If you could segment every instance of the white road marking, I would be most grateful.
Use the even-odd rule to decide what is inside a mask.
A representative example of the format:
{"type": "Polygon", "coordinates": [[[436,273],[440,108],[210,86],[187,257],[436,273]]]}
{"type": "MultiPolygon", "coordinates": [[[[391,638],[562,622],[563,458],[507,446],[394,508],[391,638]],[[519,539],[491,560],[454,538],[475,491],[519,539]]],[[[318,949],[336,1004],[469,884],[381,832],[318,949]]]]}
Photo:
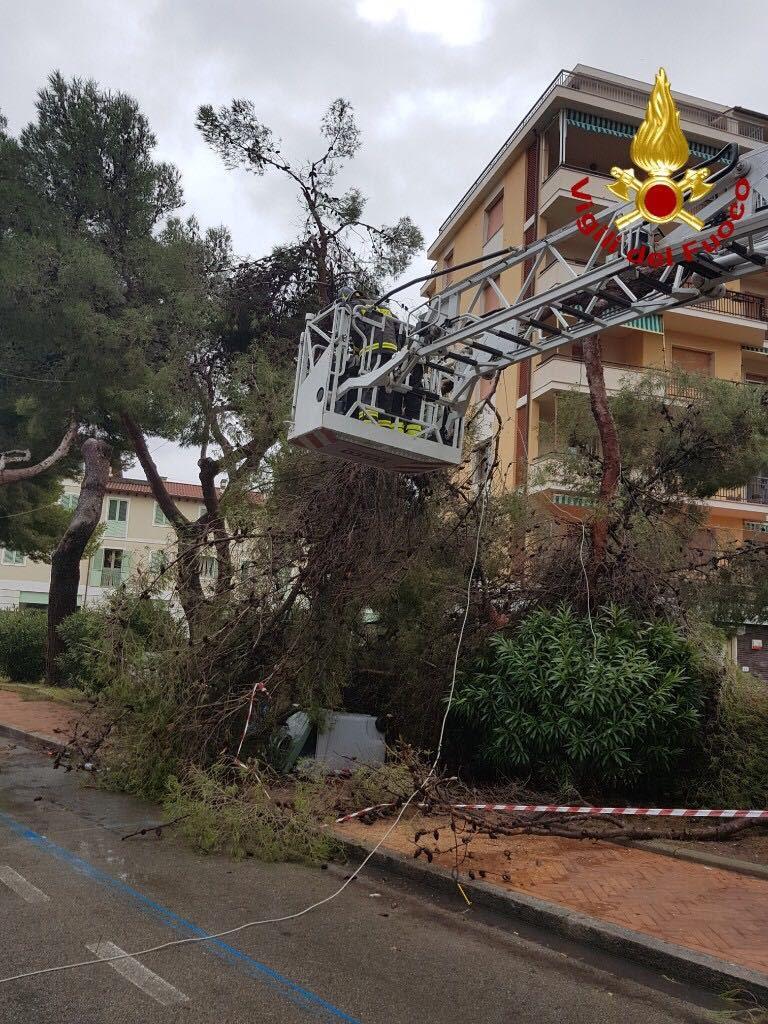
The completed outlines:
{"type": "Polygon", "coordinates": [[[20,897],[29,903],[40,903],[49,901],[50,897],[39,889],[8,865],[0,865],[0,880],[20,897]]]}
{"type": "Polygon", "coordinates": [[[113,961],[109,965],[118,973],[159,1003],[165,1006],[189,1001],[189,997],[150,970],[133,957],[125,956],[125,951],[111,942],[87,943],[87,948],[99,958],[104,959],[122,955],[123,959],[113,961]]]}

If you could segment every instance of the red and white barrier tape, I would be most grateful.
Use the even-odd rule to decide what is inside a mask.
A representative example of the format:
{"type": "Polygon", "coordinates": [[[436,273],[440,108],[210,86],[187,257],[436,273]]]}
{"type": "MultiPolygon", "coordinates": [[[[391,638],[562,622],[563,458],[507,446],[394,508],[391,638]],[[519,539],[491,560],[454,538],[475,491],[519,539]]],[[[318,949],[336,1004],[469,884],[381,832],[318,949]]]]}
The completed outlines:
{"type": "MultiPolygon", "coordinates": [[[[483,810],[500,812],[527,813],[574,814],[589,816],[644,816],[704,818],[735,818],[768,819],[768,810],[746,809],[704,809],[670,808],[612,807],[556,805],[527,805],[478,803],[474,804],[455,804],[451,807],[456,810],[483,810]]],[[[383,803],[337,818],[336,823],[342,823],[362,816],[372,811],[395,806],[394,803],[383,803]]]]}
{"type": "Polygon", "coordinates": [[[720,809],[651,808],[635,807],[608,807],[551,805],[479,804],[453,804],[453,809],[482,810],[509,812],[566,814],[579,814],[589,816],[611,815],[634,816],[659,816],[709,818],[713,817],[728,818],[768,818],[768,810],[720,809]]]}
{"type": "Polygon", "coordinates": [[[372,811],[395,806],[393,802],[383,803],[371,806],[350,814],[345,815],[336,819],[336,824],[345,822],[361,816],[372,811]]]}

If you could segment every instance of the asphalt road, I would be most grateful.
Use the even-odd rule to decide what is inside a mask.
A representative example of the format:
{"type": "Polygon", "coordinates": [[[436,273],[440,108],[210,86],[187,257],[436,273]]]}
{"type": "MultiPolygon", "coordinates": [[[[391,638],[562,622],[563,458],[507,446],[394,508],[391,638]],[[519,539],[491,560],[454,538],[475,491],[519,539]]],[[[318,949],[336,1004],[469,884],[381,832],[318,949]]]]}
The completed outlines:
{"type": "MultiPolygon", "coordinates": [[[[576,946],[465,910],[459,899],[436,898],[391,882],[375,869],[353,882],[337,900],[296,921],[252,928],[229,938],[179,946],[145,956],[0,983],[0,1020],[5,1024],[120,1024],[182,1021],[227,1024],[312,1021],[405,1024],[460,1021],[493,1024],[607,1024],[711,1021],[717,1002],[707,995],[576,946]]],[[[295,911],[331,893],[345,874],[342,868],[317,869],[197,856],[169,838],[120,839],[122,835],[159,817],[156,809],[135,800],[82,787],[83,777],[52,770],[50,759],[0,739],[0,979],[33,970],[137,950],[182,937],[204,936],[247,921],[295,911]]]]}

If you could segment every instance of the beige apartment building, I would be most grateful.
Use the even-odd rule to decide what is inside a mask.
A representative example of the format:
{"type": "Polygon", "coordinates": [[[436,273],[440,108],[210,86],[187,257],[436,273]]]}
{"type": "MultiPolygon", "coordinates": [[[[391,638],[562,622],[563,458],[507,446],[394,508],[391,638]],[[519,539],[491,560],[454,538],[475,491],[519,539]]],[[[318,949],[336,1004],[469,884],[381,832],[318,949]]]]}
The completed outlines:
{"type": "MultiPolygon", "coordinates": [[[[449,213],[427,253],[441,270],[507,246],[529,244],[578,218],[572,186],[586,177],[598,211],[618,203],[607,190],[611,166],[632,167],[628,146],[644,116],[652,85],[581,65],[559,73],[449,213]]],[[[768,386],[768,272],[760,272],[732,285],[726,295],[691,308],[677,309],[604,331],[601,335],[609,393],[651,368],[663,371],[679,367],[687,371],[743,382],[745,386],[768,386]]],[[[558,397],[567,391],[588,391],[579,343],[573,343],[532,361],[505,369],[493,399],[503,424],[500,436],[501,479],[506,487],[526,484],[541,491],[555,505],[578,507],[579,497],[542,479],[546,438],[556,434],[558,397]]],[[[768,115],[674,92],[693,164],[712,158],[729,144],[747,151],[768,144],[768,115]]],[[[718,494],[709,503],[709,527],[740,537],[768,534],[768,466],[765,473],[742,487],[718,494]]],[[[568,269],[554,259],[537,269],[534,286],[536,294],[569,279],[568,269]]],[[[506,297],[514,300],[533,265],[527,261],[504,272],[495,282],[506,297]]],[[[572,269],[583,265],[595,246],[593,240],[577,234],[564,253],[572,269]]],[[[428,283],[423,294],[432,295],[461,277],[458,271],[428,283]]],[[[500,298],[490,284],[483,293],[484,313],[499,308],[500,298]]],[[[481,434],[475,456],[481,464],[489,441],[481,434]]],[[[755,626],[753,640],[768,643],[768,629],[755,626]]]]}
{"type": "MultiPolygon", "coordinates": [[[[173,557],[174,535],[164,515],[154,499],[149,485],[142,480],[112,478],[108,483],[101,518],[104,528],[98,547],[90,559],[81,563],[78,602],[80,606],[95,604],[102,600],[139,568],[159,568],[165,559],[173,557]]],[[[0,608],[47,606],[50,580],[50,566],[29,559],[17,552],[0,548],[0,608]]],[[[182,512],[190,519],[198,518],[204,511],[201,488],[194,484],[166,482],[166,486],[182,512]]],[[[61,501],[65,507],[74,508],[80,489],[78,481],[67,481],[61,501]]],[[[216,572],[216,559],[210,555],[201,558],[202,576],[212,578],[216,572]]]]}

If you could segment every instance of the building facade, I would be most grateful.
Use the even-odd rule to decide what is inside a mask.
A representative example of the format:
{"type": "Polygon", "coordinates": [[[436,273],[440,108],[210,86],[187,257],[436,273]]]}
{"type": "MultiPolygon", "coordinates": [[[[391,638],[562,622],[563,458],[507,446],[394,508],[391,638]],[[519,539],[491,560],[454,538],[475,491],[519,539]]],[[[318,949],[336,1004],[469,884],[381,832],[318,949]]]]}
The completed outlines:
{"type": "MultiPolygon", "coordinates": [[[[598,211],[618,204],[607,189],[612,166],[632,167],[628,146],[644,116],[651,85],[578,64],[573,70],[560,72],[447,216],[428,252],[437,269],[450,272],[426,285],[424,295],[431,295],[462,277],[450,267],[505,247],[526,245],[576,220],[578,200],[571,189],[586,177],[598,211]]],[[[724,296],[690,308],[676,309],[601,332],[607,390],[614,393],[624,381],[640,378],[647,371],[681,370],[741,382],[748,386],[768,386],[768,273],[762,271],[731,285],[724,296]]],[[[588,391],[579,343],[571,343],[546,356],[508,368],[502,374],[492,400],[503,424],[499,437],[500,475],[503,486],[536,486],[556,505],[578,507],[578,497],[553,483],[542,483],[535,470],[549,462],[546,438],[556,436],[558,396],[567,391],[588,391]]],[[[711,159],[731,144],[747,151],[768,144],[768,116],[674,92],[693,163],[711,159]]],[[[768,466],[765,472],[744,486],[717,494],[709,503],[709,529],[726,531],[736,539],[768,534],[768,466]]],[[[509,269],[484,289],[482,313],[501,306],[499,292],[513,300],[533,267],[527,261],[509,269]]],[[[537,267],[533,288],[538,294],[573,277],[568,268],[555,259],[537,267]]],[[[577,233],[564,253],[572,270],[584,265],[594,246],[593,240],[577,233]]],[[[475,459],[479,467],[487,457],[488,431],[478,437],[475,459]]],[[[745,650],[752,640],[748,626],[738,651],[745,650]]]]}
{"type": "MultiPolygon", "coordinates": [[[[102,531],[98,546],[89,559],[81,562],[78,602],[81,607],[101,602],[133,573],[140,569],[158,569],[173,558],[174,534],[145,480],[111,478],[108,482],[101,515],[102,531]]],[[[17,552],[0,548],[0,608],[31,607],[47,607],[51,566],[29,559],[17,552]]],[[[188,519],[197,519],[204,511],[201,487],[194,484],[166,482],[166,486],[182,512],[188,519]]],[[[75,508],[81,486],[77,481],[67,481],[61,503],[68,508],[75,508]]],[[[201,559],[201,576],[212,577],[216,574],[216,559],[204,555],[201,559]]]]}

